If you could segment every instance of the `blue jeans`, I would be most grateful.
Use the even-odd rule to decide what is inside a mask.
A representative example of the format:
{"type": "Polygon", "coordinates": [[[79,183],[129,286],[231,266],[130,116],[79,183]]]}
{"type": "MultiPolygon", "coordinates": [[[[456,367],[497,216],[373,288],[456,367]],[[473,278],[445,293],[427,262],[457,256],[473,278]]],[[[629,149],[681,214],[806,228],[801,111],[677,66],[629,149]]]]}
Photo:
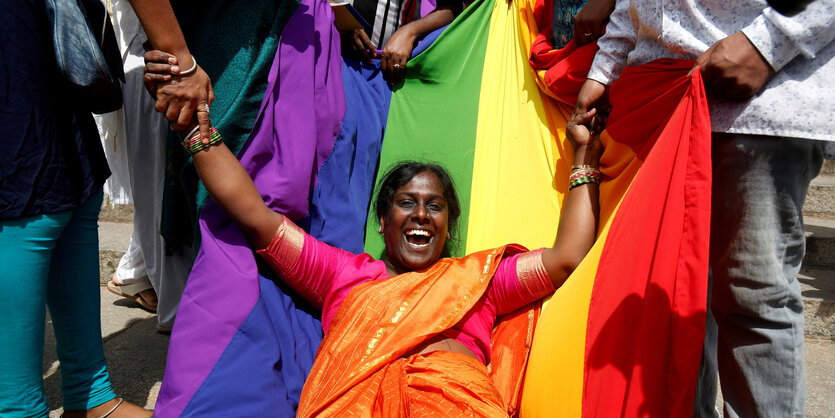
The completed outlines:
{"type": "Polygon", "coordinates": [[[103,351],[100,320],[100,297],[97,220],[103,196],[100,191],[75,210],[0,221],[0,317],[4,320],[0,337],[0,417],[45,417],[49,412],[43,387],[43,365],[45,306],[49,308],[55,333],[62,378],[64,410],[86,410],[115,398],[110,384],[103,351]]]}
{"type": "Polygon", "coordinates": [[[823,142],[803,139],[715,133],[713,139],[713,184],[710,256],[711,280],[706,338],[693,416],[715,416],[716,382],[717,367],[722,387],[725,417],[802,417],[805,412],[804,321],[800,286],[797,277],[805,251],[802,208],[811,180],[819,174],[823,158],[823,142]]]}

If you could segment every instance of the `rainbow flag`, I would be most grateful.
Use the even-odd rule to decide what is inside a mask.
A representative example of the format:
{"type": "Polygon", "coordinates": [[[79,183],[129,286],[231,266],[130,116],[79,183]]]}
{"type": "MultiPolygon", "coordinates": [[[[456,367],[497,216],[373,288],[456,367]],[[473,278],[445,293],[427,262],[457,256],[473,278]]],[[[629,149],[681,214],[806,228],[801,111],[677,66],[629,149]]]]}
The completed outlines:
{"type": "MultiPolygon", "coordinates": [[[[284,27],[256,124],[239,156],[269,207],[287,214],[323,242],[379,257],[384,252],[374,216],[367,216],[376,174],[397,161],[407,159],[438,162],[449,168],[462,201],[462,215],[450,249],[453,256],[514,242],[533,248],[553,245],[573,159],[563,131],[593,53],[592,47],[550,52],[539,34],[549,31],[546,5],[532,1],[476,0],[448,27],[425,38],[406,67],[406,80],[391,93],[374,66],[342,60],[328,2],[321,0],[304,0],[284,27]]],[[[542,307],[518,409],[523,416],[682,415],[691,408],[703,332],[707,283],[707,223],[709,219],[709,125],[700,75],[685,76],[691,63],[664,61],[628,70],[611,89],[613,108],[601,167],[607,179],[601,186],[601,212],[598,242],[580,267],[542,307]]],[[[178,313],[156,411],[156,416],[248,415],[293,416],[301,388],[322,335],[316,313],[257,261],[244,236],[212,202],[201,214],[202,245],[178,313]]]]}
{"type": "MultiPolygon", "coordinates": [[[[710,130],[707,106],[699,73],[686,77],[693,61],[660,61],[627,70],[610,91],[614,111],[603,139],[606,150],[601,162],[607,180],[601,185],[601,212],[598,241],[580,267],[542,308],[525,377],[520,406],[521,416],[688,416],[691,412],[705,323],[710,187],[710,130]]],[[[559,52],[547,47],[552,5],[544,2],[485,0],[474,2],[425,52],[408,62],[405,83],[392,94],[387,131],[380,158],[381,170],[402,159],[430,160],[449,168],[462,201],[462,215],[451,254],[460,255],[513,242],[532,248],[551,246],[555,240],[561,205],[568,191],[567,179],[574,156],[563,132],[592,59],[596,45],[578,48],[572,43],[559,52]]],[[[366,230],[366,251],[378,258],[385,248],[372,215],[366,230]]]]}

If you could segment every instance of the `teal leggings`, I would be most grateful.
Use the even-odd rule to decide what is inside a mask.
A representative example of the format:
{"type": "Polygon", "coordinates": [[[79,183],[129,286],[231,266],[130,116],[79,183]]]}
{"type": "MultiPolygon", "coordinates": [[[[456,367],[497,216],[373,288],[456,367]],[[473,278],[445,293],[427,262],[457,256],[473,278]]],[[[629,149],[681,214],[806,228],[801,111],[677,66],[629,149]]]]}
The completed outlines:
{"type": "Polygon", "coordinates": [[[0,340],[0,417],[44,417],[49,413],[43,386],[43,365],[45,305],[49,308],[55,333],[62,380],[63,405],[65,410],[86,410],[115,398],[110,384],[103,350],[100,319],[100,297],[97,222],[103,195],[100,191],[80,207],[66,212],[0,221],[0,318],[4,322],[0,340]]]}

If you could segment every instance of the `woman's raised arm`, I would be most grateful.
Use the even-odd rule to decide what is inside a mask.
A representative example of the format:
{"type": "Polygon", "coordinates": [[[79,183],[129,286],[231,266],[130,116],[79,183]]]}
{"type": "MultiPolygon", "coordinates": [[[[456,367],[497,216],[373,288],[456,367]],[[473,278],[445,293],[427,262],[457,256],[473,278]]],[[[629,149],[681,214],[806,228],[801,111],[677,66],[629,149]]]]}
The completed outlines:
{"type": "Polygon", "coordinates": [[[566,129],[568,138],[575,145],[574,172],[572,179],[573,184],[565,201],[565,205],[560,217],[557,237],[554,247],[543,250],[542,262],[555,288],[559,288],[580,263],[595,242],[599,213],[599,185],[600,175],[598,169],[600,157],[603,149],[599,140],[598,127],[590,128],[597,110],[591,109],[588,113],[573,115],[566,129]],[[592,131],[598,134],[592,136],[592,131]]]}
{"type": "MultiPolygon", "coordinates": [[[[210,195],[246,234],[255,249],[265,248],[270,242],[278,227],[282,222],[283,216],[273,211],[266,206],[249,175],[232,152],[221,142],[218,144],[204,147],[196,146],[203,151],[195,151],[193,146],[191,152],[198,174],[210,195]]],[[[165,77],[172,73],[170,61],[173,55],[157,50],[145,52],[145,84],[152,92],[165,77]]],[[[208,124],[208,112],[197,112],[197,119],[208,124]]],[[[211,134],[204,135],[202,125],[196,138],[211,138],[211,134]]],[[[193,140],[187,136],[186,141],[193,140]]],[[[195,125],[192,120],[192,130],[195,125]]]]}
{"type": "Polygon", "coordinates": [[[259,249],[267,247],[283,219],[283,215],[273,211],[266,206],[249,175],[232,152],[222,143],[192,154],[197,172],[210,195],[232,219],[246,234],[253,248],[259,249]]]}

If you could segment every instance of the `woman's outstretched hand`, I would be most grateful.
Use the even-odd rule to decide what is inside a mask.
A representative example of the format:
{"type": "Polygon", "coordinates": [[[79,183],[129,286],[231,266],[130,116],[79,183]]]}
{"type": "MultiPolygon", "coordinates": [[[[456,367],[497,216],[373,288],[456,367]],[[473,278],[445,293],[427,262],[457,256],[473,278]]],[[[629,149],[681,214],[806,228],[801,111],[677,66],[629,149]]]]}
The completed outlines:
{"type": "Polygon", "coordinates": [[[209,106],[214,99],[214,95],[210,80],[207,74],[197,64],[194,71],[184,75],[179,74],[188,70],[195,62],[188,62],[188,68],[183,68],[178,62],[176,56],[157,50],[145,52],[145,68],[144,83],[147,89],[156,99],[155,109],[164,114],[167,119],[172,122],[171,128],[175,130],[183,130],[190,126],[196,115],[199,124],[201,136],[205,138],[210,137],[210,129],[209,106]]]}

